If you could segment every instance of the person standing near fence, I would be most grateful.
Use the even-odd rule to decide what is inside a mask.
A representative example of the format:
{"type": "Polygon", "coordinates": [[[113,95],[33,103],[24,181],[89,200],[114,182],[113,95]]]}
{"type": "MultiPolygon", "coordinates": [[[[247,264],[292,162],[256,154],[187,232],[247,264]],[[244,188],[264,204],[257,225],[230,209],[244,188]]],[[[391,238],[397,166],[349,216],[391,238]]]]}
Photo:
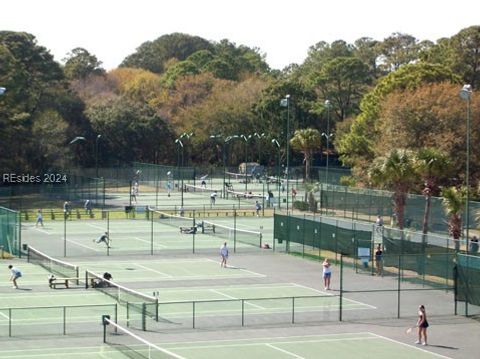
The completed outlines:
{"type": "Polygon", "coordinates": [[[382,275],[383,264],[382,261],[383,252],[380,244],[378,244],[378,245],[375,252],[375,257],[376,271],[376,275],[380,276],[381,275],[382,275]]]}
{"type": "Polygon", "coordinates": [[[64,214],[65,218],[68,218],[71,213],[71,206],[69,201],[65,201],[63,207],[64,214]]]}
{"type": "Polygon", "coordinates": [[[260,213],[261,208],[262,210],[261,204],[257,201],[256,200],[255,206],[256,212],[256,216],[259,217],[260,213]]]}
{"type": "Polygon", "coordinates": [[[323,269],[323,276],[324,286],[325,290],[330,290],[331,274],[332,274],[331,265],[328,259],[329,258],[325,258],[323,264],[322,263],[323,269]]]}
{"type": "Polygon", "coordinates": [[[222,259],[221,262],[221,267],[227,268],[227,261],[229,253],[228,247],[227,246],[227,242],[224,242],[220,249],[220,254],[222,259]]]}
{"type": "Polygon", "coordinates": [[[37,215],[35,227],[38,227],[38,224],[41,224],[42,228],[44,226],[43,221],[43,216],[42,211],[40,208],[37,212],[37,215]]]}
{"type": "Polygon", "coordinates": [[[92,203],[88,198],[85,202],[84,207],[86,215],[87,214],[91,216],[92,215],[93,205],[92,203]]]}
{"type": "Polygon", "coordinates": [[[419,317],[416,325],[418,329],[418,340],[414,343],[417,344],[421,344],[425,346],[427,345],[427,329],[429,326],[429,324],[427,320],[427,316],[426,311],[424,305],[420,305],[419,307],[418,314],[419,317]],[[423,343],[422,340],[422,336],[423,338],[423,343]]]}
{"type": "Polygon", "coordinates": [[[17,279],[23,276],[20,270],[12,265],[9,265],[8,268],[10,269],[11,273],[11,277],[10,279],[13,283],[13,288],[18,289],[17,279]]]}
{"type": "Polygon", "coordinates": [[[478,252],[479,248],[479,240],[477,236],[473,236],[471,240],[470,239],[469,249],[469,253],[471,254],[475,254],[478,252]]]}

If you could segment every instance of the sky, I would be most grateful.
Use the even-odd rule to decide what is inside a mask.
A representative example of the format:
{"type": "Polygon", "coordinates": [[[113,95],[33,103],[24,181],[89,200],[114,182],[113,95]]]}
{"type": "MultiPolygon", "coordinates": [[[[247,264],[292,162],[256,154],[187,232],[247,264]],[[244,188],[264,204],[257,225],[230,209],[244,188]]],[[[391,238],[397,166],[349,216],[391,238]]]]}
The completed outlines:
{"type": "Polygon", "coordinates": [[[73,48],[82,47],[98,58],[107,70],[115,68],[130,54],[145,41],[152,41],[163,35],[178,32],[199,36],[211,41],[219,41],[225,38],[239,45],[260,48],[271,68],[282,69],[292,63],[301,64],[307,56],[309,47],[321,41],[331,42],[341,39],[351,43],[361,37],[370,37],[377,40],[382,40],[395,32],[407,33],[421,40],[436,40],[443,37],[451,37],[464,28],[474,25],[480,25],[480,0],[465,0],[457,2],[445,0],[430,1],[426,0],[345,0],[341,1],[303,0],[167,0],[8,0],[0,3],[0,30],[23,31],[33,34],[37,39],[38,44],[48,49],[60,63],[73,48]]]}

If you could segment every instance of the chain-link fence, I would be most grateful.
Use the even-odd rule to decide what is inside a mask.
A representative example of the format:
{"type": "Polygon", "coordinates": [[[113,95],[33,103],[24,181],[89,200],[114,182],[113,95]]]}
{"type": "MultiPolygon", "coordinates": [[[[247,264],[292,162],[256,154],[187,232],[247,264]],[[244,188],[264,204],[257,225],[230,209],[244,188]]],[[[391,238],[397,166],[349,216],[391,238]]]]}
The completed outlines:
{"type": "Polygon", "coordinates": [[[20,216],[19,212],[14,211],[4,207],[0,207],[0,258],[4,258],[8,256],[13,255],[17,256],[21,255],[20,251],[21,243],[21,231],[20,233],[21,223],[20,216]]]}

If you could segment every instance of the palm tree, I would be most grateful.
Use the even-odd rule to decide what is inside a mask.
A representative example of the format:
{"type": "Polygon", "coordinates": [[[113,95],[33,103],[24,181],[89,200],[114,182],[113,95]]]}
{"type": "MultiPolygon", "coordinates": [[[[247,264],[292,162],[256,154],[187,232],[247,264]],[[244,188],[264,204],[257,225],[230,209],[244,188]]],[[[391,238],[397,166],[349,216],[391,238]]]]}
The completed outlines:
{"type": "Polygon", "coordinates": [[[426,199],[422,229],[423,234],[428,234],[428,224],[431,206],[431,197],[439,192],[438,184],[441,179],[448,177],[452,167],[451,162],[446,153],[433,148],[423,148],[417,153],[416,160],[416,170],[423,181],[424,187],[422,192],[426,199]]]}
{"type": "Polygon", "coordinates": [[[310,165],[311,159],[313,155],[317,150],[321,148],[321,137],[320,132],[316,129],[310,128],[304,129],[296,130],[290,142],[292,149],[300,152],[304,154],[305,172],[305,178],[307,182],[310,177],[310,165]]]}
{"type": "Polygon", "coordinates": [[[448,228],[449,234],[454,238],[455,248],[458,252],[460,243],[459,241],[462,234],[462,213],[465,205],[466,199],[466,193],[464,188],[458,189],[455,187],[448,187],[443,189],[441,193],[443,197],[443,206],[446,213],[448,217],[448,228]]]}
{"type": "Polygon", "coordinates": [[[413,186],[417,178],[415,171],[415,156],[412,151],[404,149],[393,149],[383,157],[376,158],[369,169],[368,175],[372,183],[376,184],[393,191],[393,199],[394,211],[397,217],[397,222],[400,229],[404,229],[404,215],[406,200],[408,193],[413,186]]]}

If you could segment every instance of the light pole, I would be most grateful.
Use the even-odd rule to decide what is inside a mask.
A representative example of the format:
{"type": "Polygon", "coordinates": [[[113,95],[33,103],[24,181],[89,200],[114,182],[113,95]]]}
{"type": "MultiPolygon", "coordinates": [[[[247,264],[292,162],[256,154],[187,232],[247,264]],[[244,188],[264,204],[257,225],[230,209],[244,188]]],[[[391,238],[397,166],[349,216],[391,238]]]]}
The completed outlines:
{"type": "Polygon", "coordinates": [[[466,143],[466,178],[465,182],[466,186],[466,196],[465,215],[466,237],[466,248],[468,253],[469,245],[469,189],[469,181],[470,151],[470,138],[471,116],[471,102],[472,88],[470,84],[465,84],[460,91],[459,95],[463,100],[467,101],[467,120],[466,143]]]}
{"type": "Polygon", "coordinates": [[[326,170],[325,183],[328,183],[329,162],[329,149],[330,135],[331,137],[330,130],[330,114],[331,104],[329,100],[325,100],[325,101],[324,105],[327,110],[327,131],[326,133],[322,133],[322,135],[326,137],[326,170]]]}
{"type": "Polygon", "coordinates": [[[257,142],[258,158],[258,162],[260,166],[261,164],[261,157],[260,140],[263,138],[265,138],[265,133],[258,134],[260,133],[255,132],[253,136],[258,138],[257,142]]]}
{"type": "MultiPolygon", "coordinates": [[[[179,154],[181,148],[181,164],[182,168],[181,175],[181,206],[183,209],[184,201],[184,197],[183,188],[184,184],[183,183],[183,164],[184,150],[184,146],[181,140],[182,136],[181,137],[176,139],[175,142],[179,147],[179,154]]],[[[180,167],[180,161],[178,161],[178,167],[180,167]]]]}
{"type": "Polygon", "coordinates": [[[95,177],[98,178],[98,143],[102,135],[100,134],[98,134],[95,141],[95,177]]]}
{"type": "Polygon", "coordinates": [[[248,161],[247,163],[248,157],[248,142],[252,137],[252,135],[247,135],[249,136],[243,135],[239,136],[245,141],[245,194],[249,193],[248,192],[248,161]]]}
{"type": "Polygon", "coordinates": [[[209,138],[214,139],[220,139],[222,144],[222,154],[223,174],[223,185],[222,194],[223,198],[226,198],[225,182],[226,170],[225,148],[225,146],[230,137],[228,137],[224,139],[223,135],[219,134],[220,135],[210,135],[209,138]]]}
{"type": "Polygon", "coordinates": [[[287,109],[287,117],[286,140],[286,178],[287,182],[286,191],[287,191],[286,204],[287,216],[289,212],[289,158],[289,154],[290,132],[290,96],[288,93],[280,102],[280,106],[288,108],[287,109]]]}
{"type": "Polygon", "coordinates": [[[280,202],[281,204],[280,195],[280,186],[281,188],[280,179],[280,170],[281,154],[280,149],[281,147],[279,143],[276,139],[272,139],[272,144],[273,144],[277,147],[278,151],[277,170],[277,175],[278,199],[278,207],[280,210],[280,202]]]}

